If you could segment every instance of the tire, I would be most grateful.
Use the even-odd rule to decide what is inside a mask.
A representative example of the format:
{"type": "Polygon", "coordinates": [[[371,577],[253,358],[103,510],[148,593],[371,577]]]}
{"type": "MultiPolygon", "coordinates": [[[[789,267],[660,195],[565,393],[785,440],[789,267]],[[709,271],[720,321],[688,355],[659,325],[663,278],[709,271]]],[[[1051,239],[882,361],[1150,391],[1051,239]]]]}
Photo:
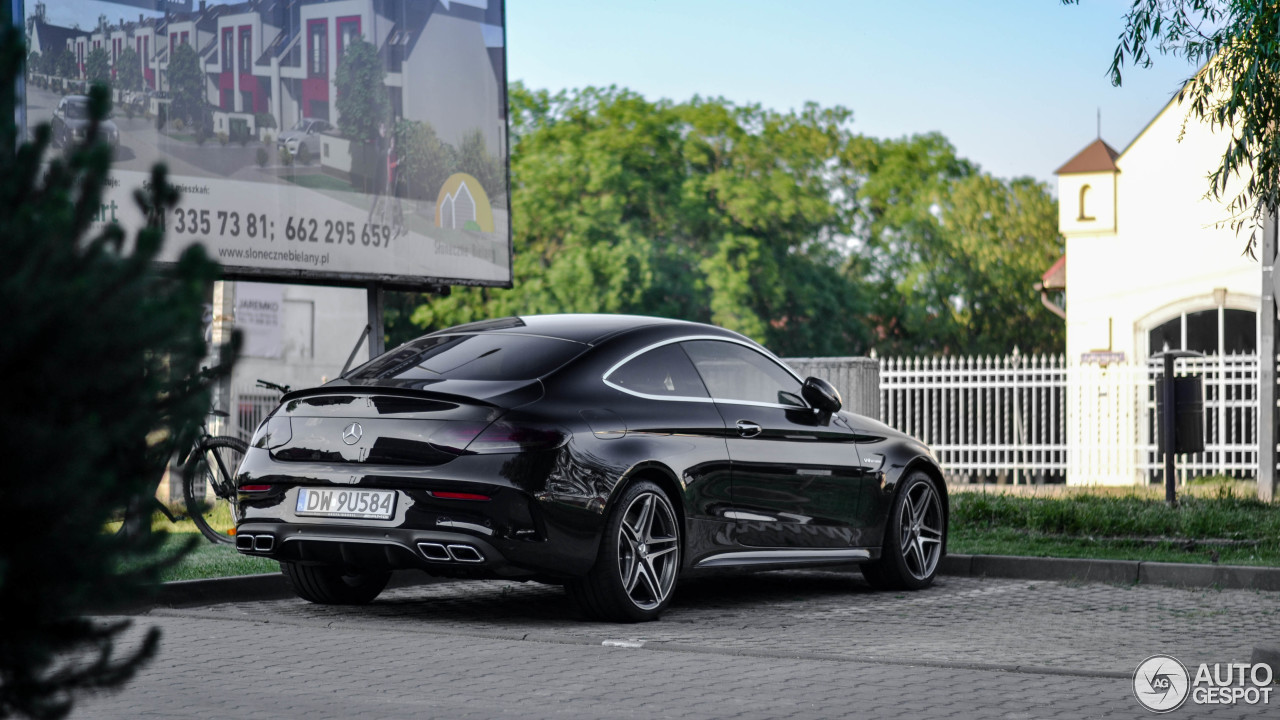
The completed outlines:
{"type": "Polygon", "coordinates": [[[595,564],[585,577],[565,583],[570,598],[590,617],[615,622],[639,622],[656,620],[670,602],[679,575],[681,559],[681,530],[677,514],[666,494],[652,482],[641,480],[627,487],[616,502],[606,522],[595,564]]]}
{"type": "Polygon", "coordinates": [[[880,559],[861,565],[862,574],[869,584],[878,589],[901,589],[918,590],[930,586],[936,577],[945,545],[946,519],[942,509],[942,500],[934,480],[924,472],[914,472],[905,479],[893,502],[887,525],[880,559]]]}
{"type": "Polygon", "coordinates": [[[184,469],[183,490],[188,515],[203,535],[213,543],[233,544],[236,519],[236,499],[235,474],[247,450],[247,443],[235,437],[220,436],[207,439],[193,452],[184,469]]]}
{"type": "Polygon", "coordinates": [[[384,590],[391,576],[390,571],[370,573],[345,573],[339,567],[327,565],[306,565],[281,561],[280,565],[282,573],[297,596],[312,603],[332,605],[362,605],[372,601],[384,590]]]}

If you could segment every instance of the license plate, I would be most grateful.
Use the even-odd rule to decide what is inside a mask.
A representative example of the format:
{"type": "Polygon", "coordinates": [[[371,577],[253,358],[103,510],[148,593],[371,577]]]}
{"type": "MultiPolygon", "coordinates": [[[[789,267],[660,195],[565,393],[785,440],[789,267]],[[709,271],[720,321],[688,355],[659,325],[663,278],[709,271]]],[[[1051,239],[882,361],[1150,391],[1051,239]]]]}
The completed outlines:
{"type": "Polygon", "coordinates": [[[375,519],[389,519],[394,515],[396,491],[313,488],[299,488],[296,510],[297,515],[346,518],[375,519]]]}

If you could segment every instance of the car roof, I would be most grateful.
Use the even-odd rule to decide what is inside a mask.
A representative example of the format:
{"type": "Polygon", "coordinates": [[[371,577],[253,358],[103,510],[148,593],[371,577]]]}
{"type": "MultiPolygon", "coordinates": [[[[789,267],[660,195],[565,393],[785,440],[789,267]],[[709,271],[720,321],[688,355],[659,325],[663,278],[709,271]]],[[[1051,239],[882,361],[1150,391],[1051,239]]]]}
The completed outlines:
{"type": "Polygon", "coordinates": [[[475,322],[440,330],[433,334],[464,334],[494,332],[547,336],[594,345],[616,335],[641,328],[659,326],[683,327],[692,332],[733,337],[738,335],[719,327],[694,322],[657,317],[617,314],[551,314],[518,316],[475,322]]]}

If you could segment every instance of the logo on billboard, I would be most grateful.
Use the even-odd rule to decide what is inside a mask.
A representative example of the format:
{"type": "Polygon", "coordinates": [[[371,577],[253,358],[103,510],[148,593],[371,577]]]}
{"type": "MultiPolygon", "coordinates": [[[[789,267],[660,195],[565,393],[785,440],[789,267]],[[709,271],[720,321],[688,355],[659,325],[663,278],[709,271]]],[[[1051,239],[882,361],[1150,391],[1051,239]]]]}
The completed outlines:
{"type": "Polygon", "coordinates": [[[493,212],[487,195],[477,179],[466,173],[456,173],[446,180],[439,193],[436,206],[435,221],[436,227],[447,229],[494,233],[493,212]]]}

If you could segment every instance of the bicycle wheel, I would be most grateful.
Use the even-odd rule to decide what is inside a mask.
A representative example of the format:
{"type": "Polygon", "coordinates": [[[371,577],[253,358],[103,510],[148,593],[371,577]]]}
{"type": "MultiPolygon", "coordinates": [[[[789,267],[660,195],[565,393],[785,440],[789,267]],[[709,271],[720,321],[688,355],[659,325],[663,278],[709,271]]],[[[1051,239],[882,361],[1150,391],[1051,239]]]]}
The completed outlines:
{"type": "Polygon", "coordinates": [[[205,439],[192,455],[184,470],[183,490],[188,514],[202,534],[213,543],[233,543],[236,520],[236,491],[234,476],[247,450],[247,443],[235,437],[219,436],[205,439]]]}

